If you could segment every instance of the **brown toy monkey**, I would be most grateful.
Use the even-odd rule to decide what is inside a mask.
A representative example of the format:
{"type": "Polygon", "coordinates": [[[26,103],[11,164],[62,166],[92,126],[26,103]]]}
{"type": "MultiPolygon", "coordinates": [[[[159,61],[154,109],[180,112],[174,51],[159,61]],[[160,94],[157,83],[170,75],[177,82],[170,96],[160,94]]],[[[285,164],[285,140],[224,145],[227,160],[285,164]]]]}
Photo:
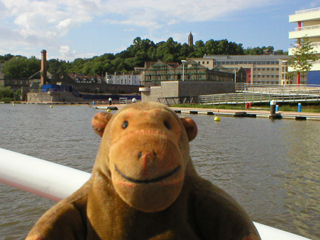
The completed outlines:
{"type": "Polygon", "coordinates": [[[103,112],[96,114],[92,121],[93,128],[102,138],[100,147],[92,173],[91,178],[79,190],[50,209],[42,216],[27,236],[27,240],[62,239],[108,239],[112,240],[125,239],[186,239],[255,240],[260,238],[251,220],[242,208],[225,192],[199,176],[196,172],[189,154],[189,142],[197,136],[197,126],[191,118],[180,118],[172,111],[162,104],[147,102],[131,104],[114,114],[103,112]]]}

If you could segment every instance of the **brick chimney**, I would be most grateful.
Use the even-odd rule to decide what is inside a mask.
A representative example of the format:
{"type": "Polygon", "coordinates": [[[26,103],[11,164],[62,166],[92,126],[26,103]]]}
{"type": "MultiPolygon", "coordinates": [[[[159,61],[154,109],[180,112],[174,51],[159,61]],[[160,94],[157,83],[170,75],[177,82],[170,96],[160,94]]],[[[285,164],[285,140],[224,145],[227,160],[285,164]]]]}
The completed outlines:
{"type": "Polygon", "coordinates": [[[47,77],[47,52],[46,50],[42,50],[41,53],[42,53],[41,66],[40,75],[41,73],[41,85],[46,85],[47,77]]]}

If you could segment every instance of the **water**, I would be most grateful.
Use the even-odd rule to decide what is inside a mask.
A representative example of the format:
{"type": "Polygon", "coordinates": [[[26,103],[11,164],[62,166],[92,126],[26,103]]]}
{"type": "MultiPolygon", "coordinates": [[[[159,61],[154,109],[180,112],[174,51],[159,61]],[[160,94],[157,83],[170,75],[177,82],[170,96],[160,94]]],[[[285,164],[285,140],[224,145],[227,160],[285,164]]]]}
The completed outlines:
{"type": "MultiPolygon", "coordinates": [[[[244,207],[254,221],[278,228],[314,239],[320,239],[320,153],[319,149],[320,133],[320,122],[304,121],[237,118],[221,118],[221,122],[214,122],[212,116],[191,115],[198,125],[199,131],[197,138],[191,142],[191,154],[199,174],[208,179],[228,192],[244,207]]],[[[99,137],[91,130],[90,121],[96,111],[86,106],[55,106],[51,108],[46,105],[0,105],[0,147],[70,166],[90,173],[99,145],[99,137]]],[[[38,218],[50,207],[55,203],[50,200],[0,184],[0,239],[23,239],[38,218]]]]}

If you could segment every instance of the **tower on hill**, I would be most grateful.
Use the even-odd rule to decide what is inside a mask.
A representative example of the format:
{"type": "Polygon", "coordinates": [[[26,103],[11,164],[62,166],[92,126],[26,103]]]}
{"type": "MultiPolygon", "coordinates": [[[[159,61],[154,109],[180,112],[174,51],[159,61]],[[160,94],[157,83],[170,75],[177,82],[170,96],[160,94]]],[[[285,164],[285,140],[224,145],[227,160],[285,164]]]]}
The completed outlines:
{"type": "Polygon", "coordinates": [[[190,30],[190,33],[188,37],[188,44],[189,46],[193,46],[193,36],[190,30]]]}

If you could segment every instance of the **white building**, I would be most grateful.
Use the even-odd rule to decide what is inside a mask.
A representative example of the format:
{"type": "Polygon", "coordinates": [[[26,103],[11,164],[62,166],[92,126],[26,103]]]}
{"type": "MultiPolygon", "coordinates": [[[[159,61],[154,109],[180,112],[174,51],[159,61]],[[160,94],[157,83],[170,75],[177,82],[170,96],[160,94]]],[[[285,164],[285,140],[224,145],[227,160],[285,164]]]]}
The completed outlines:
{"type": "Polygon", "coordinates": [[[276,55],[270,54],[272,55],[206,55],[202,58],[193,58],[191,59],[206,67],[212,69],[221,67],[227,69],[231,72],[238,72],[241,68],[245,70],[246,74],[246,83],[257,84],[290,84],[291,82],[288,76],[288,61],[290,57],[287,55],[276,55]]]}
{"type": "MultiPolygon", "coordinates": [[[[294,12],[295,14],[289,16],[289,22],[298,24],[294,31],[289,32],[289,39],[293,39],[296,41],[303,37],[307,36],[312,43],[313,47],[313,50],[317,52],[320,57],[320,7],[317,8],[309,9],[294,12]]],[[[320,61],[318,61],[312,64],[314,65],[308,75],[308,84],[320,84],[320,61]]],[[[293,48],[289,48],[289,55],[292,55],[293,48]]],[[[300,82],[303,83],[305,82],[300,82]]]]}
{"type": "Polygon", "coordinates": [[[107,73],[105,79],[106,79],[106,83],[111,84],[128,85],[142,85],[140,84],[141,80],[141,76],[140,74],[136,74],[133,72],[130,74],[118,74],[116,73],[112,75],[107,73]]]}

